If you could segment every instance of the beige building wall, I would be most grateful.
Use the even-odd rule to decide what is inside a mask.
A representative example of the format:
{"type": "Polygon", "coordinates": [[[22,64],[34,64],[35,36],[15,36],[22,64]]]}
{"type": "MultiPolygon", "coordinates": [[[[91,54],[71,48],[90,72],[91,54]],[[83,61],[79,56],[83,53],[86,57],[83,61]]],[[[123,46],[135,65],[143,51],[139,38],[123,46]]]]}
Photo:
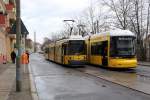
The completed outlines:
{"type": "Polygon", "coordinates": [[[15,33],[13,36],[9,36],[11,35],[5,33],[1,27],[0,30],[0,64],[2,62],[1,59],[2,59],[2,55],[6,56],[8,62],[11,62],[11,58],[10,55],[12,51],[13,49],[14,51],[14,45],[16,41],[15,37],[15,33]]]}
{"type": "Polygon", "coordinates": [[[11,55],[11,47],[10,38],[8,37],[6,37],[6,51],[7,61],[10,62],[11,60],[10,53],[11,55]]]}
{"type": "Polygon", "coordinates": [[[0,64],[3,63],[3,56],[6,55],[6,41],[5,43],[6,38],[4,33],[3,32],[1,28],[0,29],[0,64]]]}
{"type": "MultiPolygon", "coordinates": [[[[7,54],[7,58],[8,62],[11,62],[11,56],[10,55],[11,53],[14,49],[14,44],[16,43],[16,39],[15,38],[11,38],[13,37],[8,35],[6,38],[6,43],[7,47],[6,45],[7,54]]],[[[15,37],[15,34],[14,35],[15,37]]]]}
{"type": "Polygon", "coordinates": [[[5,54],[6,53],[5,50],[5,34],[2,34],[4,33],[0,31],[0,54],[5,54]]]}
{"type": "Polygon", "coordinates": [[[11,27],[10,24],[11,26],[10,19],[13,20],[17,19],[15,17],[15,8],[11,9],[10,10],[8,6],[8,8],[4,6],[7,6],[5,5],[9,3],[9,0],[0,0],[0,8],[1,8],[0,12],[3,12],[3,15],[6,11],[8,15],[7,16],[5,24],[2,23],[0,26],[0,63],[2,63],[2,59],[4,59],[1,57],[5,56],[10,63],[11,59],[10,55],[13,49],[14,49],[15,37],[14,35],[8,33],[7,28],[11,27]]]}

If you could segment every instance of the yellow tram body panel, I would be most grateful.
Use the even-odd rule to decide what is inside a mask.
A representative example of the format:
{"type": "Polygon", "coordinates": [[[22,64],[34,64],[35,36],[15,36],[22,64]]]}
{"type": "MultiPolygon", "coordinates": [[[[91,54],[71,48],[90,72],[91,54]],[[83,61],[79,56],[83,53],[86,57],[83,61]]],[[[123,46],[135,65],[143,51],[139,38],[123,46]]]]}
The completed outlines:
{"type": "Polygon", "coordinates": [[[65,55],[64,58],[64,64],[70,64],[70,60],[71,61],[78,63],[82,63],[86,61],[86,55],[65,55]]]}
{"type": "Polygon", "coordinates": [[[110,58],[109,61],[109,67],[116,68],[133,68],[137,67],[137,59],[135,58],[129,58],[127,59],[123,58],[125,59],[121,58],[123,59],[119,58],[110,58]]]}
{"type": "MultiPolygon", "coordinates": [[[[108,66],[106,67],[115,68],[136,68],[137,66],[137,59],[135,58],[128,59],[122,58],[123,59],[119,58],[110,58],[108,61],[108,66]]],[[[90,59],[90,64],[98,65],[102,65],[102,56],[100,56],[94,55],[96,56],[91,56],[90,59]]]]}
{"type": "Polygon", "coordinates": [[[54,43],[50,43],[52,44],[49,44],[49,48],[48,57],[49,60],[54,61],[54,43]]]}
{"type": "Polygon", "coordinates": [[[49,60],[54,61],[54,54],[53,53],[49,53],[49,60]]]}
{"type": "Polygon", "coordinates": [[[55,62],[62,64],[62,59],[60,54],[58,53],[56,53],[55,58],[55,62]]]}
{"type": "Polygon", "coordinates": [[[55,62],[62,64],[62,56],[61,51],[62,49],[60,44],[57,44],[55,47],[55,62]]]}
{"type": "Polygon", "coordinates": [[[94,55],[95,56],[90,56],[90,63],[96,65],[102,65],[102,56],[94,55]]]}

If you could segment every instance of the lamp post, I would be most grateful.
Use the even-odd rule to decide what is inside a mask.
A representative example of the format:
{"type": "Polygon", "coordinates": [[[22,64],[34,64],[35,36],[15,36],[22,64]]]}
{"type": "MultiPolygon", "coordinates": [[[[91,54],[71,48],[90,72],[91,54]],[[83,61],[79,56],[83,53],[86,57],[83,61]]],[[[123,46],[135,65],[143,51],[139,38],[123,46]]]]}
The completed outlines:
{"type": "Polygon", "coordinates": [[[16,91],[19,92],[21,91],[21,80],[20,71],[20,67],[21,63],[20,65],[21,50],[20,43],[21,45],[21,26],[20,11],[20,0],[16,0],[16,40],[17,50],[16,65],[16,91]]]}
{"type": "Polygon", "coordinates": [[[74,20],[62,20],[65,22],[72,22],[72,26],[71,27],[69,23],[66,23],[69,25],[70,29],[70,34],[69,35],[73,34],[72,33],[73,27],[73,23],[76,21],[74,20]]]}

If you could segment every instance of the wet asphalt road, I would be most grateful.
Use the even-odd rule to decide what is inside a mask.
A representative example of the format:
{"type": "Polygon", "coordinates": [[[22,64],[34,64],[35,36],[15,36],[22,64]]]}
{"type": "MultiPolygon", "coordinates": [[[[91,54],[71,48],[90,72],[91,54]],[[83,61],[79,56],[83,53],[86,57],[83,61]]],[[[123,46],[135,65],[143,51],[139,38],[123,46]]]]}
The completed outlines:
{"type": "Polygon", "coordinates": [[[75,69],[64,67],[60,65],[50,62],[45,60],[43,56],[38,54],[32,54],[30,58],[31,58],[30,65],[31,69],[32,69],[38,94],[40,100],[150,100],[150,95],[148,95],[128,89],[124,87],[113,84],[100,79],[96,78],[75,70],[75,69]]]}

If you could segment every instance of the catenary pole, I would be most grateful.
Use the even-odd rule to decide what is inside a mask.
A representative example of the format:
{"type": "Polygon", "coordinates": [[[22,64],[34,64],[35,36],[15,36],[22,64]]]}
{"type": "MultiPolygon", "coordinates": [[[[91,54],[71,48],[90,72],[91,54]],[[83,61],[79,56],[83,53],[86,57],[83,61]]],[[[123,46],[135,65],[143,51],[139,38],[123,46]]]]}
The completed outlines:
{"type": "Polygon", "coordinates": [[[20,0],[16,0],[16,42],[17,50],[16,65],[16,91],[19,92],[21,91],[21,74],[20,76],[21,72],[20,73],[21,69],[20,70],[21,66],[20,68],[21,64],[20,61],[21,53],[21,49],[20,45],[21,41],[21,22],[20,13],[21,15],[20,8],[20,0]]]}
{"type": "Polygon", "coordinates": [[[34,53],[36,53],[36,32],[34,32],[34,53]]]}

